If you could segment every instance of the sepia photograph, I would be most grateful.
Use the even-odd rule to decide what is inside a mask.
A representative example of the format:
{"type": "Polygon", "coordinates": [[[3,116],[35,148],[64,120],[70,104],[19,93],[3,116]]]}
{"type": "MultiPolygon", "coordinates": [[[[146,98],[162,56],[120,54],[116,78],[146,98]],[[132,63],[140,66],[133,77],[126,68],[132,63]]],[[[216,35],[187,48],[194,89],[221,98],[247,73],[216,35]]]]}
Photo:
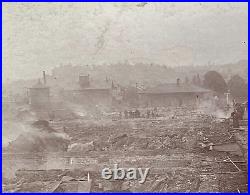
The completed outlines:
{"type": "Polygon", "coordinates": [[[47,193],[70,192],[228,192],[241,193],[248,192],[248,2],[73,2],[3,2],[2,7],[2,192],[43,192],[47,193]]]}

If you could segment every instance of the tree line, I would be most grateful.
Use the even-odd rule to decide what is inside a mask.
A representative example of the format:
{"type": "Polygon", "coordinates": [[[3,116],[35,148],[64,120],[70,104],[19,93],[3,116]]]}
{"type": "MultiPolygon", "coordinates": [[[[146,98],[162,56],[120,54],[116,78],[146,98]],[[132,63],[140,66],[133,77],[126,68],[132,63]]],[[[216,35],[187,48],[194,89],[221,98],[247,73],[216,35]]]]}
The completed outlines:
{"type": "MultiPolygon", "coordinates": [[[[218,94],[219,95],[221,95],[227,92],[231,94],[233,98],[238,99],[238,98],[245,99],[248,97],[248,85],[246,81],[241,77],[239,75],[235,75],[230,78],[228,82],[226,82],[221,74],[215,71],[209,71],[204,75],[203,82],[201,79],[199,75],[199,74],[193,76],[192,83],[192,84],[206,88],[212,90],[218,94]]],[[[186,76],[185,82],[189,83],[189,80],[186,76]]]]}

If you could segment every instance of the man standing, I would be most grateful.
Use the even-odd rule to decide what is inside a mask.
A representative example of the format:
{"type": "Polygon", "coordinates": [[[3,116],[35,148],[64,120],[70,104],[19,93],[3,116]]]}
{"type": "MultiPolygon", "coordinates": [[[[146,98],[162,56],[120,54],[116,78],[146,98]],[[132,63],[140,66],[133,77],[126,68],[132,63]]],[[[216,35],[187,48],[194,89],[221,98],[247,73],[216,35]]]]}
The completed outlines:
{"type": "Polygon", "coordinates": [[[236,109],[235,108],[234,112],[231,113],[231,116],[233,120],[233,128],[239,128],[239,112],[238,114],[236,109]]]}

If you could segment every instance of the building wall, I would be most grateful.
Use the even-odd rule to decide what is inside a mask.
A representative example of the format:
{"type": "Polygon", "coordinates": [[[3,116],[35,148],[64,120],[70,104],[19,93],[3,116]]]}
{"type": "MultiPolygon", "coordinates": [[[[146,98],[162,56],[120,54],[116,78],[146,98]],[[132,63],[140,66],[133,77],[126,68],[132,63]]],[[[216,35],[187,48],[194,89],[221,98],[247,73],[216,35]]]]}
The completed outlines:
{"type": "Polygon", "coordinates": [[[68,91],[64,93],[66,98],[72,102],[78,103],[84,106],[84,105],[88,106],[103,105],[111,105],[112,103],[112,95],[110,89],[86,89],[82,90],[68,91]]]}
{"type": "Polygon", "coordinates": [[[79,83],[82,88],[85,88],[90,86],[89,75],[85,76],[81,76],[80,74],[79,79],[79,83]]]}
{"type": "Polygon", "coordinates": [[[29,102],[32,108],[45,108],[49,107],[49,103],[50,101],[49,96],[50,92],[49,94],[49,88],[30,88],[29,93],[29,102]]]}
{"type": "Polygon", "coordinates": [[[189,93],[177,93],[175,94],[140,94],[139,97],[139,101],[141,106],[157,107],[172,106],[194,106],[198,104],[201,100],[203,98],[203,94],[189,93]]]}

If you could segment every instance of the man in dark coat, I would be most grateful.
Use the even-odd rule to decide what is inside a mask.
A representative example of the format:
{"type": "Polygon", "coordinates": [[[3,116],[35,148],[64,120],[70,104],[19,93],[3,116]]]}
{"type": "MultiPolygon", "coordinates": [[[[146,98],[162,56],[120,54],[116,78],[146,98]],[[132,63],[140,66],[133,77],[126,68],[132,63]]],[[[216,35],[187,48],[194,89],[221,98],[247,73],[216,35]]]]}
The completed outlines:
{"type": "Polygon", "coordinates": [[[231,113],[231,116],[233,120],[233,128],[239,128],[239,112],[238,114],[235,108],[234,112],[231,113]]]}

